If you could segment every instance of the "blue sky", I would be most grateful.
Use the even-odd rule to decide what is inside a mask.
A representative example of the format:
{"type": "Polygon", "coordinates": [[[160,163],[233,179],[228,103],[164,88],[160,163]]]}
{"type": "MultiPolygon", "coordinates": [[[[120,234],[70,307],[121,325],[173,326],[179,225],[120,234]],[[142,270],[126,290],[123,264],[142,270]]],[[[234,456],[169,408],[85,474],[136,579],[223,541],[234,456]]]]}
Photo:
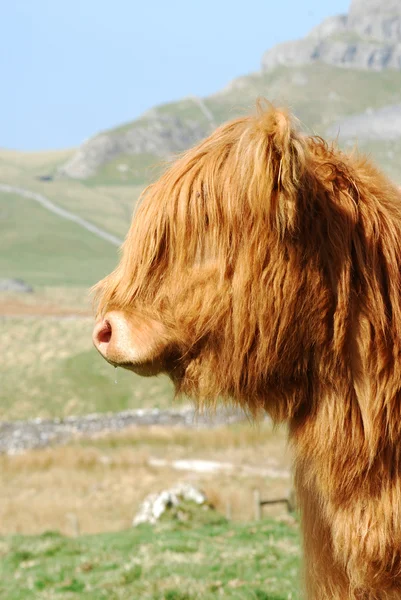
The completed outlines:
{"type": "Polygon", "coordinates": [[[259,70],[262,53],[278,42],[301,37],[326,16],[347,12],[350,0],[303,0],[165,0],[4,0],[0,7],[0,72],[2,92],[0,98],[0,147],[31,150],[75,146],[98,131],[134,119],[151,106],[192,94],[204,96],[221,88],[236,76],[259,70]]]}

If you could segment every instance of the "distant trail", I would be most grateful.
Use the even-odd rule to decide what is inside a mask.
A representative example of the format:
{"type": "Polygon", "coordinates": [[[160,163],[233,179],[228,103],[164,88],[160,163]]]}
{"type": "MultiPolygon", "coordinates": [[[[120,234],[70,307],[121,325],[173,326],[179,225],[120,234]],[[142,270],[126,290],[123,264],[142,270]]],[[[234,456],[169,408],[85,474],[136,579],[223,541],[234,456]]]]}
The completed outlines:
{"type": "Polygon", "coordinates": [[[122,239],[100,228],[92,223],[69,211],[57,205],[41,194],[6,184],[0,183],[0,191],[8,193],[12,193],[35,201],[42,205],[44,208],[60,217],[73,222],[84,228],[99,237],[118,247],[123,243],[122,239]]]}

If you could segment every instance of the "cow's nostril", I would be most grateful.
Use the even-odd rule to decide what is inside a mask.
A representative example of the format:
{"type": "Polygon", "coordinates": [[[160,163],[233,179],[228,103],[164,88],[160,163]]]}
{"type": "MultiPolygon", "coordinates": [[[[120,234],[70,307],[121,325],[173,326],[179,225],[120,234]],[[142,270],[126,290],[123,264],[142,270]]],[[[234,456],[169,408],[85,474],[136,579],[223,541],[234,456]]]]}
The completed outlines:
{"type": "Polygon", "coordinates": [[[97,340],[98,344],[107,344],[110,342],[112,335],[112,328],[110,322],[107,320],[105,320],[102,325],[99,329],[97,333],[97,340]]]}

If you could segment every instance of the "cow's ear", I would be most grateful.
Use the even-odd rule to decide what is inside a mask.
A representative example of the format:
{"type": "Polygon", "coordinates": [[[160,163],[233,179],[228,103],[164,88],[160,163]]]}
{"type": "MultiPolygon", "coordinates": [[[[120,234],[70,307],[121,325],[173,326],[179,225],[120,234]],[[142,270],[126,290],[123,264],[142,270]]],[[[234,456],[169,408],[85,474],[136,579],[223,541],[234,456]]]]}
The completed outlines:
{"type": "Polygon", "coordinates": [[[255,145],[255,159],[254,166],[259,173],[259,181],[265,176],[264,201],[276,229],[282,234],[295,229],[299,218],[301,209],[300,202],[306,186],[307,174],[308,150],[306,138],[300,134],[295,121],[285,109],[277,109],[269,105],[267,109],[259,104],[258,109],[258,115],[255,121],[254,139],[255,145]]]}

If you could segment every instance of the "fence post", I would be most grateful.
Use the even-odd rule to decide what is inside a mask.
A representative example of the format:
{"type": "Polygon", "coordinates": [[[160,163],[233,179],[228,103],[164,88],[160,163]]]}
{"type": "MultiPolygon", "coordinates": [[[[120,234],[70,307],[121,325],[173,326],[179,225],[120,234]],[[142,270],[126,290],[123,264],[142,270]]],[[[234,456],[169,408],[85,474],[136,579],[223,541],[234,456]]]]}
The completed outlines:
{"type": "Polygon", "coordinates": [[[78,537],[80,534],[80,526],[78,517],[76,513],[68,513],[67,515],[67,519],[70,525],[72,532],[73,537],[78,537]]]}

